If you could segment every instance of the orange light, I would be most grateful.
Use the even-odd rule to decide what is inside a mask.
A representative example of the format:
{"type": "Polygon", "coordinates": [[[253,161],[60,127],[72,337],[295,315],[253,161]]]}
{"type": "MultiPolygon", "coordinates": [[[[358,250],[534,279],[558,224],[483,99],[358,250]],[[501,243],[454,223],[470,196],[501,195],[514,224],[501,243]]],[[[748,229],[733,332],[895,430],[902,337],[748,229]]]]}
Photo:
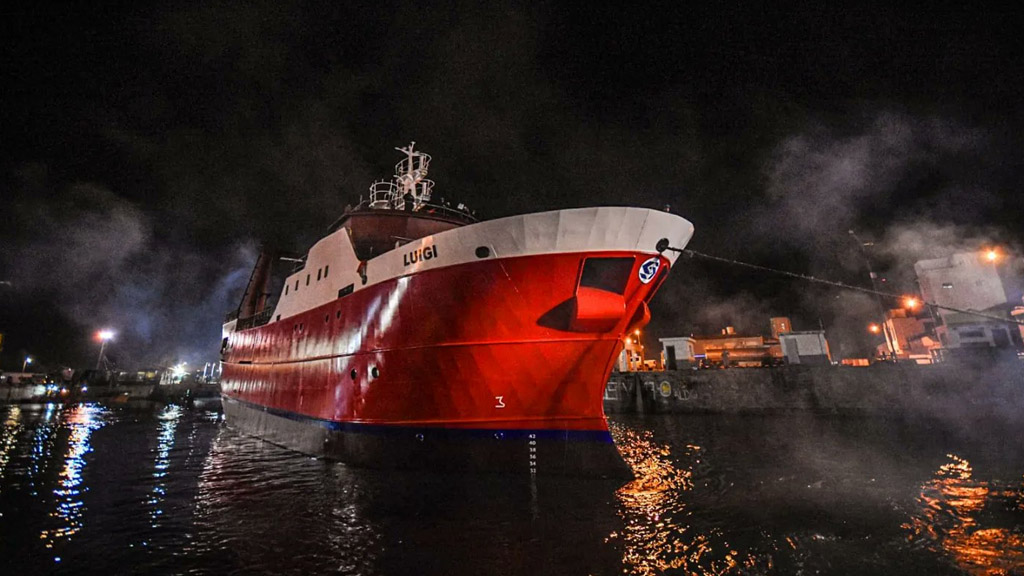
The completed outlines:
{"type": "Polygon", "coordinates": [[[920,303],[915,297],[909,296],[905,297],[903,302],[905,307],[912,310],[918,307],[920,303]]]}
{"type": "Polygon", "coordinates": [[[992,249],[991,249],[986,252],[986,257],[990,262],[994,262],[998,257],[998,254],[996,250],[992,249]]]}
{"type": "Polygon", "coordinates": [[[876,334],[880,332],[880,327],[876,324],[870,324],[868,327],[869,331],[876,334]]]}

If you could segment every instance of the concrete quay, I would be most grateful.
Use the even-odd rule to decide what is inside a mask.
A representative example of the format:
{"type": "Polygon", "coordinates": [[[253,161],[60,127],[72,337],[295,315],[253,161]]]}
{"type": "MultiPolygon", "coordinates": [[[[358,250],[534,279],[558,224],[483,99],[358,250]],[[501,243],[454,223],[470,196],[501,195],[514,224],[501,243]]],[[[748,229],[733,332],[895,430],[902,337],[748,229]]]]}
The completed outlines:
{"type": "Polygon", "coordinates": [[[7,384],[0,386],[0,403],[15,404],[30,404],[56,402],[98,402],[108,404],[115,404],[145,402],[166,403],[189,403],[200,400],[220,399],[220,384],[216,383],[181,382],[173,384],[135,383],[92,384],[85,387],[55,384],[7,384]]]}
{"type": "Polygon", "coordinates": [[[768,368],[749,368],[613,373],[605,388],[604,407],[607,414],[626,413],[654,414],[667,413],[720,413],[725,414],[800,411],[934,417],[999,416],[1018,418],[1024,414],[1024,362],[1013,360],[986,365],[949,363],[930,365],[880,363],[869,367],[822,366],[784,366],[768,368]]]}

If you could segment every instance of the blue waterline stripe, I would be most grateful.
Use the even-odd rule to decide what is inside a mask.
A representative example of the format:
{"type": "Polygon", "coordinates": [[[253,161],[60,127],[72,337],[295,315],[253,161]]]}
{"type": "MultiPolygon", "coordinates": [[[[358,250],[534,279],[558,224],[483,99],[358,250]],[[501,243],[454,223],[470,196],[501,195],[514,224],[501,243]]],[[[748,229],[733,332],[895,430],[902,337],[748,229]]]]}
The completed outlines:
{"type": "Polygon", "coordinates": [[[330,430],[351,433],[382,435],[421,435],[437,438],[455,439],[490,438],[514,440],[538,439],[593,443],[614,443],[610,433],[603,431],[532,429],[492,429],[389,425],[342,422],[313,417],[289,411],[265,406],[229,397],[223,396],[224,401],[237,403],[251,409],[294,421],[322,427],[330,430]]]}

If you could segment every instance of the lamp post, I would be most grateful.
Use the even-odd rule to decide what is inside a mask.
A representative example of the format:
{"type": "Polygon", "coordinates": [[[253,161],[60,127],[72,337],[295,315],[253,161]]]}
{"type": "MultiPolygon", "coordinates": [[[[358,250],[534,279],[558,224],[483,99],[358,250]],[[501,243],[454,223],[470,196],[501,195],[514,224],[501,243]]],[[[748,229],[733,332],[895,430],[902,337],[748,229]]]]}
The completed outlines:
{"type": "Polygon", "coordinates": [[[872,289],[881,315],[881,330],[885,339],[887,351],[891,360],[895,361],[895,352],[890,338],[889,331],[886,327],[886,311],[879,294],[876,280],[877,276],[873,270],[867,253],[865,249],[866,244],[860,240],[853,229],[847,231],[857,244],[868,271],[872,289]]]}
{"type": "Polygon", "coordinates": [[[111,330],[101,330],[97,335],[101,342],[101,346],[96,367],[96,370],[99,370],[103,364],[105,347],[108,341],[112,339],[114,335],[111,330]]]}
{"type": "Polygon", "coordinates": [[[30,356],[25,356],[21,372],[24,373],[26,369],[27,365],[31,364],[33,362],[33,358],[30,356]]]}
{"type": "Polygon", "coordinates": [[[638,328],[634,332],[636,338],[636,342],[640,353],[640,358],[639,371],[643,371],[645,368],[645,364],[644,347],[641,341],[641,332],[638,328]]]}

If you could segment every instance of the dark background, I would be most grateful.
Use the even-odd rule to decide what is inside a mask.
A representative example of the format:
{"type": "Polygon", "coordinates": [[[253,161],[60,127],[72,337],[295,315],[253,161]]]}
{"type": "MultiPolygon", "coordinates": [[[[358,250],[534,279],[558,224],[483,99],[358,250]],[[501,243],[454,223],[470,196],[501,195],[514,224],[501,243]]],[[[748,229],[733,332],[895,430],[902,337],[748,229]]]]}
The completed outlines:
{"type": "MultiPolygon", "coordinates": [[[[669,206],[697,226],[691,248],[713,254],[866,286],[865,262],[848,230],[873,243],[866,252],[893,292],[913,291],[913,261],[996,244],[1019,266],[1022,208],[1016,194],[1022,172],[1020,19],[1013,13],[932,9],[928,12],[777,10],[737,3],[584,3],[578,8],[531,3],[421,2],[258,2],[7,4],[0,26],[2,89],[0,112],[0,329],[6,336],[0,367],[16,370],[27,352],[45,366],[94,363],[98,345],[91,337],[102,326],[118,331],[109,353],[122,367],[215,360],[222,315],[236,306],[260,242],[303,251],[376,179],[389,177],[400,147],[413,140],[432,157],[438,195],[467,203],[484,217],[589,205],[669,206]]],[[[790,315],[797,329],[825,327],[839,355],[865,354],[872,344],[863,328],[878,315],[872,298],[700,260],[681,260],[655,300],[645,342],[656,349],[658,336],[716,332],[729,323],[746,332],[768,332],[768,315],[790,315]]]]}

